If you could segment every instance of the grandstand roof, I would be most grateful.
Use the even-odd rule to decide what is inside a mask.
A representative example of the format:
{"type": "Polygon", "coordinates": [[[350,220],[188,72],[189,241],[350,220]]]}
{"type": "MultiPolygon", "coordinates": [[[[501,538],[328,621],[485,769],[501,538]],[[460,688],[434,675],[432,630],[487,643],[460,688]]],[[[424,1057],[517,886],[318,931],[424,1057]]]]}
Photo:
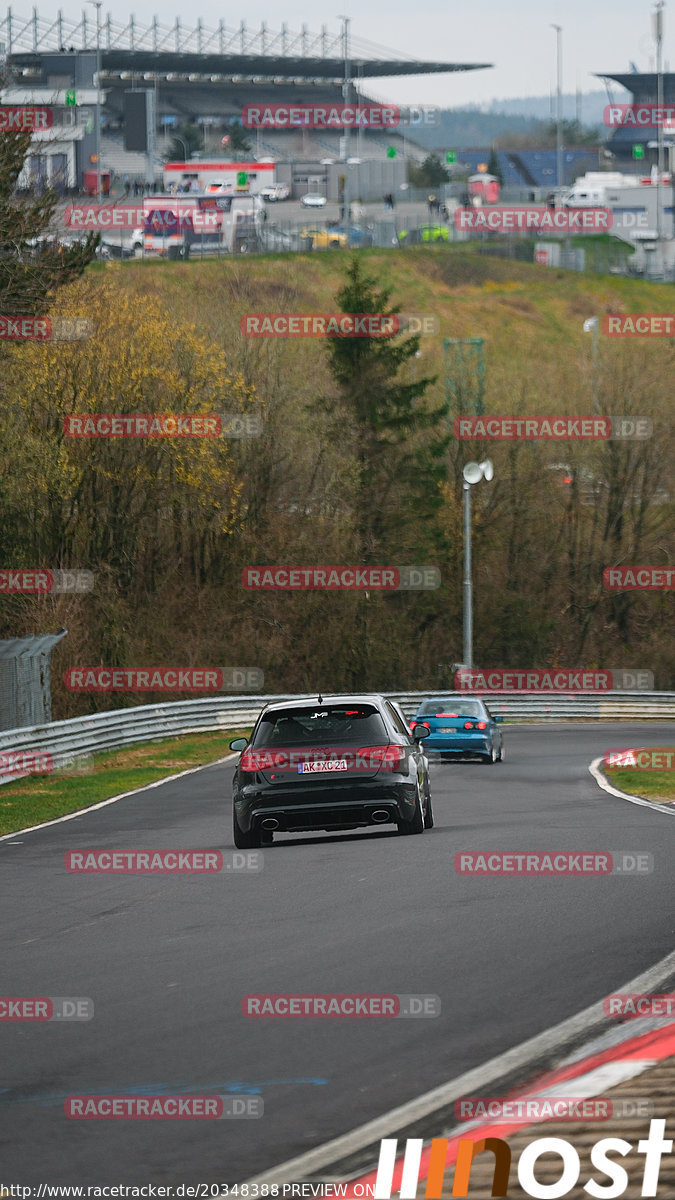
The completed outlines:
{"type": "Polygon", "coordinates": [[[166,73],[205,74],[232,76],[334,80],[343,79],[346,56],[351,61],[353,75],[363,79],[378,77],[451,73],[487,68],[489,63],[428,62],[402,56],[399,52],[352,36],[347,43],[342,32],[330,33],[325,25],[318,34],[303,26],[300,32],[290,30],[284,23],[277,32],[263,22],[258,30],[250,30],[243,20],[238,27],[227,27],[222,19],[215,29],[205,27],[200,17],[192,28],[184,28],[179,17],[173,26],[160,25],[157,18],[144,27],[132,16],[125,22],[114,21],[110,13],[100,15],[99,27],[85,8],[77,21],[66,19],[60,11],[57,18],[41,16],[35,7],[31,17],[22,17],[8,8],[6,17],[0,17],[0,36],[12,67],[39,67],[44,58],[54,54],[93,52],[100,46],[103,70],[166,73]]]}
{"type": "MultiPolygon", "coordinates": [[[[654,73],[642,73],[612,74],[604,73],[595,73],[597,78],[613,80],[632,94],[638,103],[642,103],[646,100],[656,100],[658,84],[658,76],[654,73]]],[[[675,73],[663,72],[664,103],[672,103],[675,99],[675,73]]]]}
{"type": "MultiPolygon", "coordinates": [[[[167,51],[103,49],[101,53],[102,71],[148,72],[154,74],[194,74],[289,79],[296,78],[338,81],[344,78],[344,59],[330,57],[290,56],[204,53],[188,53],[167,51]]],[[[484,69],[493,65],[480,63],[470,64],[394,59],[363,60],[353,58],[351,62],[354,74],[358,71],[359,80],[380,77],[438,74],[484,69]]],[[[43,56],[38,51],[11,54],[11,64],[22,67],[38,66],[43,56]]]]}

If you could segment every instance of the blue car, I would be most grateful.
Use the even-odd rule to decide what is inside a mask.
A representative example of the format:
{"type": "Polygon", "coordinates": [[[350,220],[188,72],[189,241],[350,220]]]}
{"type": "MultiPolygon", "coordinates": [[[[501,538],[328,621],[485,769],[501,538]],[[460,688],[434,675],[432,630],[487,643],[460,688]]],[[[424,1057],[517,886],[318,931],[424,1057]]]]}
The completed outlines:
{"type": "Polygon", "coordinates": [[[341,234],[346,236],[348,246],[353,247],[371,247],[373,243],[373,236],[371,230],[366,230],[354,225],[347,225],[339,222],[328,226],[329,234],[341,234]]]}
{"type": "Polygon", "coordinates": [[[503,720],[502,716],[493,716],[482,699],[464,694],[458,694],[422,702],[411,724],[413,730],[416,724],[426,725],[432,733],[425,740],[425,754],[432,756],[439,754],[442,760],[448,761],[454,757],[466,755],[478,756],[487,763],[502,762],[504,753],[502,732],[498,727],[503,720]]]}

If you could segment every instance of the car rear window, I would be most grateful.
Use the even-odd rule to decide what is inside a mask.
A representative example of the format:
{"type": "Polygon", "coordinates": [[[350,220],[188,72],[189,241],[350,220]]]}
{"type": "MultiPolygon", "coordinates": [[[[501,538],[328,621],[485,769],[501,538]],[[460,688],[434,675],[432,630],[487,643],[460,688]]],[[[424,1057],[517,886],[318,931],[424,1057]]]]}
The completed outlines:
{"type": "Polygon", "coordinates": [[[319,745],[324,746],[350,744],[361,745],[388,744],[389,740],[384,722],[378,711],[371,705],[344,704],[340,705],[324,705],[313,708],[288,708],[271,712],[262,718],[252,743],[254,747],[306,745],[319,745]]]}
{"type": "Polygon", "coordinates": [[[419,711],[418,716],[431,716],[455,714],[460,717],[474,717],[483,715],[480,702],[468,700],[457,701],[452,699],[442,701],[424,702],[419,711]]]}

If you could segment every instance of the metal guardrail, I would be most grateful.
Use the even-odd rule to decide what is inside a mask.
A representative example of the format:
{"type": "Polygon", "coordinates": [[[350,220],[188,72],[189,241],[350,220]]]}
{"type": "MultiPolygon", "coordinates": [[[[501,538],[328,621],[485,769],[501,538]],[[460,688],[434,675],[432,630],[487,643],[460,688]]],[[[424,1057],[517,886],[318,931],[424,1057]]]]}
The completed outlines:
{"type": "MultiPolygon", "coordinates": [[[[50,753],[55,771],[84,756],[145,742],[161,741],[178,735],[250,727],[266,704],[316,696],[311,693],[302,695],[222,696],[136,707],[0,732],[0,785],[30,772],[10,771],[2,755],[50,753]]],[[[546,721],[574,719],[613,719],[634,720],[675,718],[675,692],[617,692],[571,695],[494,692],[488,697],[490,708],[508,719],[546,721]]],[[[400,704],[407,718],[413,716],[420,702],[432,696],[451,696],[457,692],[428,690],[424,692],[383,693],[400,704]]]]}

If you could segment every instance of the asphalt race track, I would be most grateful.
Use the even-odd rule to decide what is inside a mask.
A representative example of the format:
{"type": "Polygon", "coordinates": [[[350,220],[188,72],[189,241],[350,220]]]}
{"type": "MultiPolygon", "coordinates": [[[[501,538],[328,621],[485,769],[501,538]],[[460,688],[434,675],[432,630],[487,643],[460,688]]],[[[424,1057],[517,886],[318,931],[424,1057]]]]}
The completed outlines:
{"type": "Polygon", "coordinates": [[[436,828],[407,839],[387,830],[316,836],[279,837],[265,852],[262,873],[171,876],[67,874],[64,852],[84,848],[214,848],[231,851],[231,763],[203,770],[61,824],[0,842],[0,992],[6,996],[82,996],[94,999],[96,1017],[88,1023],[8,1022],[0,1024],[0,1180],[6,1184],[124,1184],[235,1183],[320,1144],[513,1047],[603,997],[672,951],[672,868],[675,821],[607,794],[588,775],[588,763],[606,749],[634,745],[672,745],[673,729],[668,724],[601,723],[506,728],[504,764],[455,763],[431,767],[436,828]],[[654,855],[654,873],[635,877],[463,877],[453,870],[457,850],[642,850],[654,855]],[[69,1094],[179,1093],[262,1094],[265,1116],[256,1120],[67,1120],[62,1105],[69,1094]],[[251,993],[431,993],[441,996],[442,1014],[434,1019],[247,1019],[241,1013],[241,996],[251,993]]]}

